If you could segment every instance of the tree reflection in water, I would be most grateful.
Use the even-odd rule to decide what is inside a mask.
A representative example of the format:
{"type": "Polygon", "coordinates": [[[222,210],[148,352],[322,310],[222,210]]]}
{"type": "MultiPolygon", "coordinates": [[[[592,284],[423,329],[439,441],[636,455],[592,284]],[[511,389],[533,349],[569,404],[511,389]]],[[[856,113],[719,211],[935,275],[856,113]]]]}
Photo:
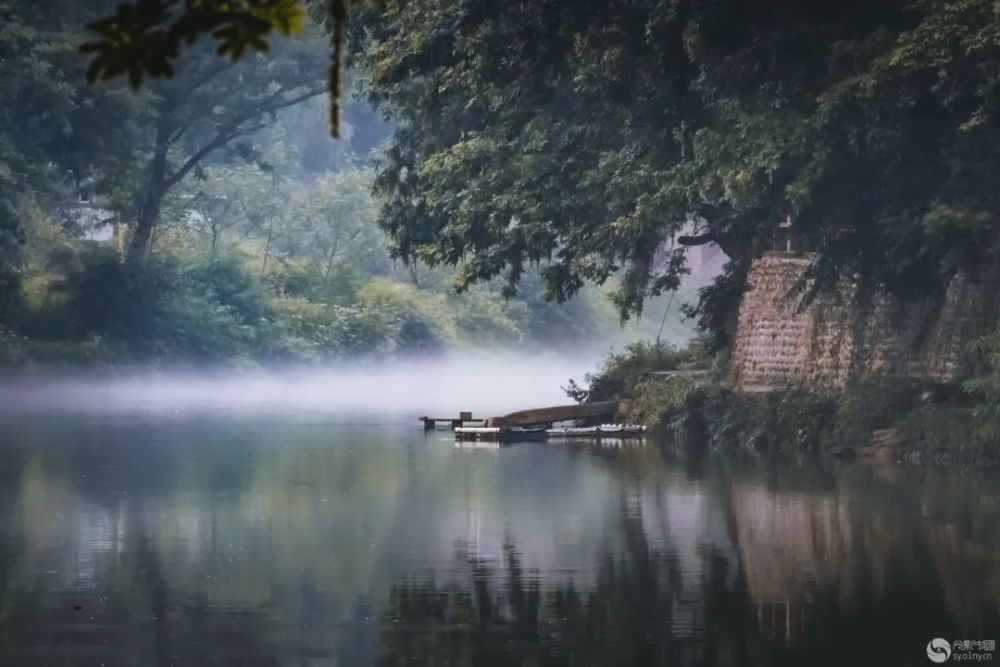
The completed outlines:
{"type": "Polygon", "coordinates": [[[834,467],[832,463],[749,463],[730,458],[706,462],[695,456],[685,468],[713,498],[712,508],[725,514],[726,536],[719,541],[708,529],[699,535],[699,576],[694,587],[682,572],[691,569],[669,539],[650,539],[648,508],[663,500],[664,472],[685,464],[673,453],[653,447],[612,452],[589,450],[628,483],[622,488],[618,526],[624,547],[594,555],[600,562],[595,581],[585,586],[551,572],[526,571],[512,535],[504,544],[502,562],[491,567],[460,544],[448,577],[409,575],[393,584],[381,622],[378,658],[381,665],[571,665],[922,664],[926,638],[935,636],[991,638],[1000,630],[1000,537],[979,522],[997,517],[998,485],[987,478],[955,472],[834,467]]]}
{"type": "Polygon", "coordinates": [[[962,471],[841,466],[815,459],[766,461],[719,454],[691,457],[682,449],[651,445],[606,449],[581,445],[520,445],[493,452],[462,452],[409,428],[353,430],[307,423],[245,423],[240,420],[98,423],[68,418],[11,430],[0,461],[0,664],[145,665],[567,665],[923,664],[929,637],[996,639],[1000,624],[1000,490],[994,478],[962,471]]]}
{"type": "Polygon", "coordinates": [[[728,580],[732,578],[727,558],[705,545],[705,575],[698,589],[687,589],[677,556],[651,546],[640,513],[627,511],[623,497],[621,518],[626,547],[622,553],[602,555],[593,586],[580,586],[570,581],[543,584],[539,573],[525,572],[517,546],[511,541],[504,543],[502,567],[492,569],[460,546],[450,580],[440,584],[433,575],[405,578],[393,585],[380,623],[379,665],[473,665],[552,664],[625,665],[750,664],[764,648],[748,608],[733,605],[728,580]]]}

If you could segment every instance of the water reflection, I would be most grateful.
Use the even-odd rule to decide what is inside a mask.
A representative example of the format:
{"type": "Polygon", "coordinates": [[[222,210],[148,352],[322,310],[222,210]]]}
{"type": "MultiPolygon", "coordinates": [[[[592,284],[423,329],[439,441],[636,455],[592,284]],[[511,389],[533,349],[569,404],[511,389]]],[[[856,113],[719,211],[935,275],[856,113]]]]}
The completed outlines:
{"type": "Polygon", "coordinates": [[[491,451],[455,449],[446,434],[425,435],[409,425],[362,426],[352,419],[239,419],[37,415],[30,421],[4,417],[0,474],[0,664],[144,665],[547,664],[601,665],[922,664],[929,637],[988,639],[1000,636],[1000,488],[993,480],[962,471],[876,469],[811,461],[765,462],[718,456],[692,457],[671,447],[524,444],[491,451]]]}

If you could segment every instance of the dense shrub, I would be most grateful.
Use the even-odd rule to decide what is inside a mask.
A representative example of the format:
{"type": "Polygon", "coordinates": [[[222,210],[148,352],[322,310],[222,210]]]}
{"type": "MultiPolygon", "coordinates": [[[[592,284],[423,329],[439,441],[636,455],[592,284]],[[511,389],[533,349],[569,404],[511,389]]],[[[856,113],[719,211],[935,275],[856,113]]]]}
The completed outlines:
{"type": "Polygon", "coordinates": [[[119,249],[112,243],[83,241],[43,216],[32,224],[33,232],[16,305],[8,309],[2,321],[12,337],[0,340],[0,364],[10,366],[73,359],[75,363],[293,363],[361,355],[428,355],[458,349],[563,344],[614,331],[614,314],[596,290],[570,308],[545,302],[531,280],[517,297],[505,299],[497,285],[483,285],[457,295],[447,271],[410,267],[407,272],[372,263],[365,245],[355,245],[317,269],[315,239],[291,248],[279,221],[275,221],[275,241],[252,237],[272,225],[263,219],[228,235],[226,243],[210,252],[188,225],[165,219],[153,253],[142,267],[123,264],[119,249]]]}
{"type": "Polygon", "coordinates": [[[191,288],[202,292],[212,301],[230,309],[237,318],[244,323],[253,325],[266,316],[267,295],[258,278],[247,271],[245,267],[233,259],[222,257],[192,266],[185,271],[191,288]]]}
{"type": "Polygon", "coordinates": [[[694,342],[682,350],[664,342],[638,342],[629,345],[621,352],[609,355],[596,373],[590,373],[585,376],[586,388],[571,380],[565,391],[572,398],[580,402],[608,400],[632,394],[638,386],[650,373],[675,370],[683,368],[707,367],[709,361],[700,342],[694,342]]]}
{"type": "Polygon", "coordinates": [[[358,290],[359,301],[367,309],[375,312],[390,329],[395,351],[400,354],[435,354],[450,348],[466,346],[472,343],[487,346],[513,343],[522,340],[521,332],[510,318],[503,303],[477,290],[460,295],[427,292],[412,285],[374,278],[358,290]]]}
{"type": "Polygon", "coordinates": [[[931,456],[946,453],[966,459],[979,458],[985,451],[970,438],[970,421],[967,407],[953,401],[927,402],[925,387],[896,378],[854,382],[839,392],[818,392],[791,387],[764,393],[745,393],[714,384],[708,384],[692,389],[683,405],[646,389],[637,402],[648,404],[644,417],[646,423],[682,423],[694,426],[704,443],[714,447],[744,447],[772,451],[817,451],[840,447],[856,448],[866,446],[877,429],[897,429],[906,447],[899,455],[918,451],[931,456]]]}
{"type": "Polygon", "coordinates": [[[141,268],[124,264],[110,246],[60,245],[57,260],[41,266],[26,284],[25,305],[12,331],[1,340],[0,365],[24,365],[35,357],[61,359],[78,356],[81,363],[104,357],[100,350],[113,348],[115,357],[143,362],[314,362],[347,356],[436,353],[475,342],[482,345],[511,344],[523,338],[520,330],[509,315],[506,304],[481,291],[458,295],[430,291],[380,277],[355,286],[350,279],[338,288],[328,282],[321,290],[299,266],[274,263],[266,277],[259,276],[259,263],[233,253],[200,260],[168,254],[157,255],[141,268]]]}
{"type": "Polygon", "coordinates": [[[158,259],[137,270],[119,262],[115,256],[102,256],[87,264],[75,278],[68,304],[73,335],[79,340],[94,336],[124,344],[132,357],[141,360],[180,361],[215,361],[310,362],[341,357],[392,352],[398,348],[415,347],[424,339],[436,340],[445,338],[436,328],[418,336],[418,341],[407,340],[406,323],[428,320],[435,312],[398,298],[393,309],[385,299],[350,306],[311,301],[303,297],[275,297],[269,287],[237,260],[223,257],[185,266],[169,259],[158,259]]]}
{"type": "Polygon", "coordinates": [[[697,398],[691,403],[695,408],[682,418],[695,421],[708,446],[735,447],[741,446],[774,451],[791,448],[795,450],[813,450],[831,444],[832,432],[836,424],[837,404],[834,396],[812,393],[797,388],[757,394],[743,393],[717,385],[700,388],[697,398]]]}
{"type": "Polygon", "coordinates": [[[699,383],[690,378],[674,376],[662,378],[652,377],[640,381],[636,386],[631,399],[631,417],[633,421],[655,428],[664,428],[674,425],[678,416],[687,413],[691,408],[691,403],[696,394],[699,383]]]}
{"type": "Polygon", "coordinates": [[[289,361],[316,361],[346,355],[356,356],[381,353],[390,350],[394,344],[390,331],[378,314],[358,307],[321,304],[301,298],[285,298],[273,298],[268,305],[269,316],[262,339],[262,355],[267,359],[289,361]]]}
{"type": "Polygon", "coordinates": [[[472,289],[460,295],[451,295],[447,300],[453,310],[456,324],[464,343],[487,347],[502,346],[524,343],[526,336],[521,323],[511,314],[511,304],[496,295],[480,289],[472,289]]]}
{"type": "Polygon", "coordinates": [[[980,365],[980,372],[965,382],[963,388],[968,394],[976,399],[976,407],[973,413],[974,422],[973,435],[980,442],[994,444],[1000,443],[1000,331],[982,337],[972,343],[972,351],[980,365]]]}
{"type": "Polygon", "coordinates": [[[378,313],[391,328],[396,350],[402,353],[432,353],[441,351],[457,342],[459,338],[458,326],[454,311],[450,308],[446,297],[441,294],[425,293],[412,286],[383,279],[375,279],[364,285],[358,293],[364,307],[378,313]]]}
{"type": "Polygon", "coordinates": [[[833,439],[839,443],[856,445],[865,443],[872,432],[878,429],[884,429],[896,426],[902,417],[921,407],[921,388],[918,383],[900,378],[885,379],[852,382],[837,397],[837,418],[833,432],[833,439]]]}
{"type": "Polygon", "coordinates": [[[187,268],[167,259],[158,259],[139,269],[120,263],[115,257],[102,257],[84,268],[74,283],[70,307],[78,335],[97,335],[124,343],[138,359],[165,359],[218,360],[244,357],[252,350],[255,340],[254,326],[262,311],[263,293],[253,289],[249,281],[234,267],[215,263],[187,268]]]}

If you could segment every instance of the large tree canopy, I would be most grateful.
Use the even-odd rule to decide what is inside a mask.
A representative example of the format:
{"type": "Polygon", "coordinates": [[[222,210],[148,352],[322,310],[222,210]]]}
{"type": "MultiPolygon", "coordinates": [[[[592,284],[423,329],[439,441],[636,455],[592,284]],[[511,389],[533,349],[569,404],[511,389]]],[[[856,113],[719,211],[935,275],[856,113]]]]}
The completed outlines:
{"type": "MultiPolygon", "coordinates": [[[[618,303],[624,315],[641,311],[644,297],[677,286],[684,260],[665,243],[694,220],[736,260],[727,278],[738,281],[748,258],[771,243],[778,221],[792,215],[796,231],[822,256],[816,272],[828,281],[848,271],[895,288],[928,288],[962,267],[994,262],[1000,200],[990,182],[999,162],[997,104],[1000,98],[1000,18],[991,0],[802,3],[796,0],[559,0],[496,3],[489,0],[397,0],[377,17],[364,57],[368,96],[400,125],[378,174],[378,187],[387,200],[381,217],[400,258],[461,265],[463,286],[504,274],[513,288],[527,263],[541,263],[550,295],[564,299],[587,280],[600,282],[619,275],[618,303]]],[[[718,306],[722,284],[705,301],[718,306]]]]}
{"type": "MultiPolygon", "coordinates": [[[[368,97],[399,125],[381,167],[376,187],[386,199],[381,219],[400,258],[461,266],[461,286],[505,275],[512,292],[528,264],[541,264],[549,296],[563,300],[587,281],[621,280],[617,301],[624,316],[640,312],[645,298],[676,286],[684,270],[683,255],[666,243],[688,224],[702,227],[694,240],[715,240],[735,259],[724,281],[704,294],[702,314],[709,322],[732,305],[749,258],[771,243],[777,223],[791,215],[796,233],[823,258],[815,267],[820,287],[847,273],[899,290],[926,291],[942,284],[960,265],[974,269],[995,262],[998,197],[989,180],[997,166],[997,105],[1000,76],[1000,11],[992,0],[910,0],[814,2],[791,0],[396,0],[356,21],[368,97]]],[[[203,33],[212,33],[225,54],[265,47],[269,30],[291,31],[305,3],[277,0],[182,4],[177,0],[136,0],[99,28],[93,72],[170,75],[181,45],[203,33]],[[136,58],[132,37],[138,33],[156,59],[136,58]]],[[[347,9],[362,2],[339,1],[313,5],[328,12],[339,52],[347,9]]]]}

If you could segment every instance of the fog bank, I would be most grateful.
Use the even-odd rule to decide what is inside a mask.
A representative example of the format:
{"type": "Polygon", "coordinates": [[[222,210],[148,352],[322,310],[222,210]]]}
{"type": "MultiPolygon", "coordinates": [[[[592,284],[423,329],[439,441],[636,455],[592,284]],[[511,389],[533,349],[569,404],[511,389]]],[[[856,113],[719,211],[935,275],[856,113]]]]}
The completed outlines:
{"type": "Polygon", "coordinates": [[[144,411],[194,413],[210,411],[357,413],[450,416],[464,410],[473,412],[477,417],[504,414],[516,409],[570,403],[562,389],[571,378],[581,382],[585,373],[595,368],[597,356],[573,357],[504,354],[473,354],[429,360],[348,364],[310,368],[291,368],[278,371],[135,371],[116,375],[89,375],[30,377],[8,377],[0,382],[0,411],[66,410],[96,412],[144,411]]]}

